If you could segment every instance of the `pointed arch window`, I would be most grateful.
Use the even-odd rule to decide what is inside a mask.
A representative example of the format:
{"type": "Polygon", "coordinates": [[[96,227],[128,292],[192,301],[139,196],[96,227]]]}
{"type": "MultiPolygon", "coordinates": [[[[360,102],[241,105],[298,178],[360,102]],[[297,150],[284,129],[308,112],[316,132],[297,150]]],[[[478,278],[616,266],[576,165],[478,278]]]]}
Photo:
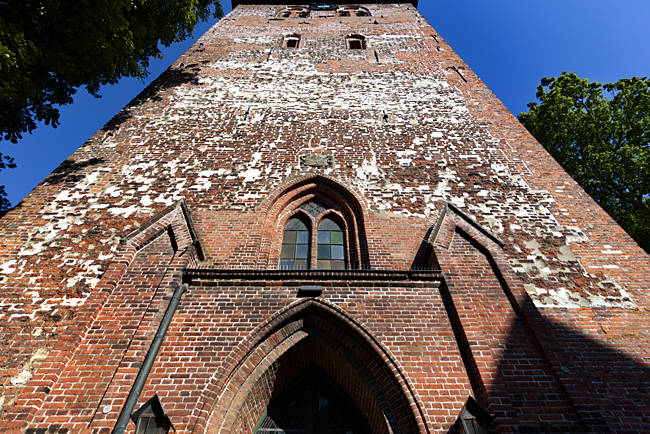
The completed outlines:
{"type": "Polygon", "coordinates": [[[328,215],[320,220],[318,226],[317,269],[336,270],[342,270],[347,268],[345,251],[344,232],[341,226],[332,215],[328,215]]]}
{"type": "Polygon", "coordinates": [[[286,223],[284,231],[280,259],[280,269],[289,270],[304,270],[310,268],[310,247],[311,233],[308,222],[298,217],[293,217],[286,223]]]}
{"type": "Polygon", "coordinates": [[[318,176],[301,181],[278,196],[274,204],[267,215],[265,227],[273,227],[275,231],[266,231],[263,236],[263,245],[267,247],[268,267],[277,267],[282,270],[301,270],[305,269],[342,270],[371,269],[368,257],[368,247],[364,225],[364,211],[356,196],[331,179],[318,176]]]}

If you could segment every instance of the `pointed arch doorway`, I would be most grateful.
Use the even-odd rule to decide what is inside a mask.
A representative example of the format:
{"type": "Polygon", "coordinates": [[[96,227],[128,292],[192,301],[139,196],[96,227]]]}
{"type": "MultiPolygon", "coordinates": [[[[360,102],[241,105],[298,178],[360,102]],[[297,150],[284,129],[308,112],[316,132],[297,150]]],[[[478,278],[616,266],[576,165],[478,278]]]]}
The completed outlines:
{"type": "Polygon", "coordinates": [[[237,363],[212,410],[206,427],[208,432],[242,432],[266,434],[276,433],[299,434],[315,433],[332,434],[381,434],[426,432],[417,401],[394,362],[368,333],[342,311],[320,300],[308,299],[276,314],[276,319],[255,333],[259,336],[254,345],[244,350],[247,355],[237,363]]]}
{"type": "Polygon", "coordinates": [[[336,385],[336,383],[317,367],[312,366],[289,386],[283,395],[270,402],[266,412],[254,432],[258,434],[368,434],[372,432],[363,414],[350,397],[336,385]]]}

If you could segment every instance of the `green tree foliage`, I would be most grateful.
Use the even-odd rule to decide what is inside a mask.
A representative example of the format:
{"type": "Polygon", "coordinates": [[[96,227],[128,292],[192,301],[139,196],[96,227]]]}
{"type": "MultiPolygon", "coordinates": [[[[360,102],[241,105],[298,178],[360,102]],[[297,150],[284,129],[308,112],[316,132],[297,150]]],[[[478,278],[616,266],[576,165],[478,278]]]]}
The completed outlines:
{"type": "MultiPolygon", "coordinates": [[[[209,19],[211,6],[216,17],[223,15],[218,0],[0,0],[0,137],[15,143],[24,133],[31,132],[39,121],[55,127],[59,124],[58,105],[70,104],[76,90],[83,85],[93,96],[98,96],[101,85],[115,83],[122,77],[146,77],[150,57],[161,57],[160,45],[165,46],[190,36],[197,21],[209,19]]],[[[0,155],[0,160],[8,164],[12,162],[0,155]]]]}
{"type": "Polygon", "coordinates": [[[635,77],[604,84],[581,79],[574,73],[563,72],[559,77],[542,79],[536,95],[539,102],[528,103],[529,111],[520,114],[518,118],[523,124],[565,169],[646,251],[650,251],[650,79],[635,77]]]}

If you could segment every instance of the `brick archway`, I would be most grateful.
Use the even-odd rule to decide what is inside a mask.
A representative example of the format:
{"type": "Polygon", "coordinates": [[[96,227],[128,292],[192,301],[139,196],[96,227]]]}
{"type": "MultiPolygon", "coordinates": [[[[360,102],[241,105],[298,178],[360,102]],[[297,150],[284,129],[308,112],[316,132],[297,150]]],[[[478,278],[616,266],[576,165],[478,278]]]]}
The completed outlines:
{"type": "Polygon", "coordinates": [[[366,331],[343,313],[318,300],[309,299],[295,305],[287,312],[281,312],[278,316],[279,321],[270,323],[271,327],[259,332],[261,336],[256,344],[229,375],[228,380],[211,412],[206,428],[207,432],[252,432],[271,401],[284,392],[287,386],[306,371],[315,368],[325,373],[352,400],[362,413],[374,433],[407,433],[425,431],[419,408],[400,370],[389,356],[366,331]]]}
{"type": "Polygon", "coordinates": [[[367,220],[367,212],[359,195],[339,182],[327,177],[318,175],[294,180],[282,186],[263,203],[259,210],[265,214],[263,225],[264,229],[260,249],[266,256],[267,267],[275,268],[278,262],[281,244],[281,234],[285,224],[301,205],[313,199],[321,202],[341,218],[346,231],[349,251],[350,268],[371,268],[369,261],[365,224],[367,220]]]}

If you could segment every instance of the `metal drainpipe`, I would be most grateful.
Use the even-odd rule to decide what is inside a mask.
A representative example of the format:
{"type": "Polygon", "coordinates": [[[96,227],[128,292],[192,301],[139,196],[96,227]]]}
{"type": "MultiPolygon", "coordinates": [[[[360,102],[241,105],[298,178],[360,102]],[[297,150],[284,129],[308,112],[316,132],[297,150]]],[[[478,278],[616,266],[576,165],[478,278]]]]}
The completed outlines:
{"type": "Polygon", "coordinates": [[[188,284],[182,284],[177,286],[171,300],[141,367],[124,406],[122,409],[118,419],[112,432],[114,434],[123,434],[127,428],[129,420],[143,388],[165,336],[170,323],[183,294],[188,289],[188,284]]]}

